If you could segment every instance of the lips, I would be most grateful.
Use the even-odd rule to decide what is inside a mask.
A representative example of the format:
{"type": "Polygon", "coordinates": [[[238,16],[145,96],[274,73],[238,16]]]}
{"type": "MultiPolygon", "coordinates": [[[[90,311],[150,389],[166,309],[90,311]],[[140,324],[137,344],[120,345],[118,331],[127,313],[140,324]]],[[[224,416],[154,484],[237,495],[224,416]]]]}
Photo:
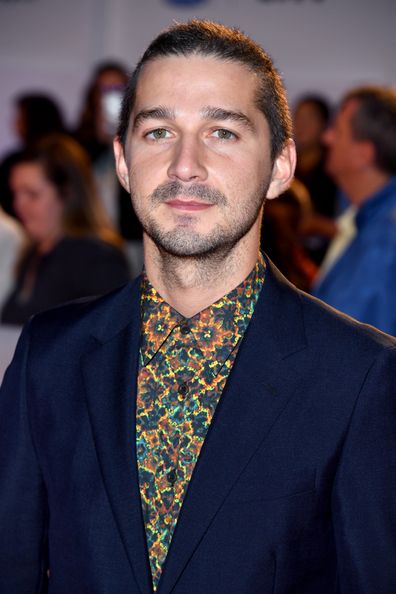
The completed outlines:
{"type": "Polygon", "coordinates": [[[179,210],[192,211],[199,211],[207,209],[213,206],[213,204],[206,203],[192,200],[187,200],[174,199],[166,201],[166,204],[172,208],[179,210]]]}

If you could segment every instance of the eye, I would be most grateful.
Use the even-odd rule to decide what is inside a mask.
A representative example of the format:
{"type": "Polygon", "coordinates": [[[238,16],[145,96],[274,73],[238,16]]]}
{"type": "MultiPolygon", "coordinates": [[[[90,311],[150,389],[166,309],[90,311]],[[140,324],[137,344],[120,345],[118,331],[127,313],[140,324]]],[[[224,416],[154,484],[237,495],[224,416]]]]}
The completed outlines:
{"type": "Polygon", "coordinates": [[[147,133],[145,136],[150,139],[157,140],[165,139],[170,137],[170,135],[169,131],[163,128],[158,128],[147,133]]]}
{"type": "Polygon", "coordinates": [[[232,132],[226,129],[218,129],[213,132],[214,137],[215,136],[221,140],[233,140],[237,138],[235,133],[232,132]]]}

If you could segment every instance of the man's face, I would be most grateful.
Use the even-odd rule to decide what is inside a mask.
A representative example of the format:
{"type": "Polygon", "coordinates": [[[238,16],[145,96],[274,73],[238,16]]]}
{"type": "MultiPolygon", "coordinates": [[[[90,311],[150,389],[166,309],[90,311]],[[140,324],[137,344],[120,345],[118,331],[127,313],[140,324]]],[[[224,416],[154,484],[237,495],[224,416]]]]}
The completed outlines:
{"type": "Polygon", "coordinates": [[[342,181],[347,176],[356,174],[359,170],[361,163],[361,149],[364,144],[360,141],[355,139],[353,135],[351,124],[352,119],[358,108],[358,103],[354,100],[350,100],[343,105],[336,116],[333,126],[326,131],[323,137],[324,141],[328,148],[328,152],[326,168],[330,174],[334,176],[336,180],[342,181]]]}
{"type": "Polygon", "coordinates": [[[135,105],[132,113],[125,155],[117,141],[115,147],[118,172],[122,183],[130,189],[134,207],[147,236],[162,250],[177,256],[205,256],[233,246],[243,237],[259,229],[261,208],[265,196],[272,197],[282,191],[277,164],[272,168],[270,157],[270,136],[267,122],[255,103],[257,81],[256,76],[243,65],[214,58],[194,55],[186,57],[167,57],[155,60],[145,65],[138,82],[135,105]]]}

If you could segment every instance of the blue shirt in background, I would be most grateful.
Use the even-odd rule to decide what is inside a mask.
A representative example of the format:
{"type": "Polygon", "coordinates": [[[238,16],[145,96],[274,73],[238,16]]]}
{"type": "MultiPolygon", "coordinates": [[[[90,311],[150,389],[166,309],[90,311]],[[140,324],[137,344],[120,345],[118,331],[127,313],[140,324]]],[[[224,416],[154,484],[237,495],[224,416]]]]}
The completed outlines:
{"type": "Polygon", "coordinates": [[[391,178],[390,182],[365,202],[358,212],[356,219],[357,234],[341,256],[320,280],[314,289],[313,294],[337,309],[363,322],[368,323],[392,335],[396,335],[396,176],[391,178]]]}

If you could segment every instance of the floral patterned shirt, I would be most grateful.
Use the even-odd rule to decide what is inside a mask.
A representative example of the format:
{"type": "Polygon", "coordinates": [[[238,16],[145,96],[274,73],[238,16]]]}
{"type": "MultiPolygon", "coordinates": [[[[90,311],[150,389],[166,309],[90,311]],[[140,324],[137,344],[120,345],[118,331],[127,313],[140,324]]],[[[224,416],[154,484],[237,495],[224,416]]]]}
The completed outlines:
{"type": "Polygon", "coordinates": [[[154,589],[156,589],[188,485],[216,407],[235,359],[240,342],[248,325],[264,281],[265,268],[261,255],[252,272],[239,286],[206,309],[190,318],[185,318],[164,301],[144,275],[141,294],[142,324],[136,422],[137,457],[141,498],[154,589]]]}

